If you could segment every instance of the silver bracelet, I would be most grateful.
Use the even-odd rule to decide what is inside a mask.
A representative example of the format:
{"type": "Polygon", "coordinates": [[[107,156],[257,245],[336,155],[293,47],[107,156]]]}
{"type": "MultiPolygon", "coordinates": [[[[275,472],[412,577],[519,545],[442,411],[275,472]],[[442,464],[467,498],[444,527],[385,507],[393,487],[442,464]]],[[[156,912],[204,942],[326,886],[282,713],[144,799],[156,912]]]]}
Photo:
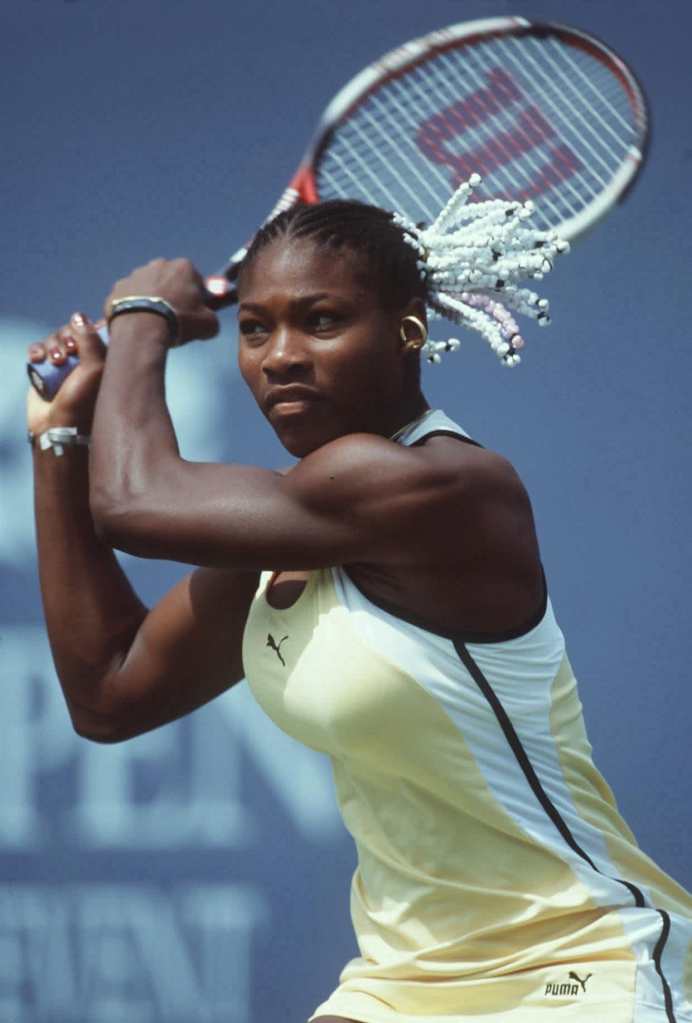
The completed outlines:
{"type": "MultiPolygon", "coordinates": [[[[38,442],[41,450],[52,449],[55,456],[63,456],[65,446],[89,446],[90,436],[80,434],[77,427],[53,427],[38,436],[38,442]]],[[[33,433],[28,432],[28,440],[33,448],[37,438],[33,433]]]]}
{"type": "Polygon", "coordinates": [[[158,296],[134,296],[125,296],[112,302],[107,317],[107,323],[109,327],[114,318],[124,313],[141,312],[152,312],[162,317],[168,322],[169,336],[169,343],[171,347],[177,347],[179,336],[179,327],[178,318],[174,308],[164,299],[158,296]]]}

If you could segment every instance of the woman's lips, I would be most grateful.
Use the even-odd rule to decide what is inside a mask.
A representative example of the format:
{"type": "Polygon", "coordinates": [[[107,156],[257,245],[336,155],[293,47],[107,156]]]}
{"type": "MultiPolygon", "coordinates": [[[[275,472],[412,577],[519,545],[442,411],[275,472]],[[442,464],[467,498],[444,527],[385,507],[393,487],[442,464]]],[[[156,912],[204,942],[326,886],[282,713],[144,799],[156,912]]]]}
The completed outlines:
{"type": "Polygon", "coordinates": [[[300,411],[315,403],[315,399],[301,399],[297,400],[283,400],[274,404],[271,410],[282,412],[300,411]]]}
{"type": "Polygon", "coordinates": [[[281,414],[290,414],[296,412],[303,411],[321,399],[319,392],[304,386],[295,385],[275,388],[268,393],[265,399],[265,407],[268,412],[277,412],[281,414]]]}

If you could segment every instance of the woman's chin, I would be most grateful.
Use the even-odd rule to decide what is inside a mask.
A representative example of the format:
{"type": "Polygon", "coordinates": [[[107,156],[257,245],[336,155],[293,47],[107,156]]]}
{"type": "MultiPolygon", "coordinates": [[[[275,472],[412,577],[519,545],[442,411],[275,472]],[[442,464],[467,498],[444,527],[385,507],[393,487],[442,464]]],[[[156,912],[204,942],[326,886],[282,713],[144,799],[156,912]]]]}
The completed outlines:
{"type": "Polygon", "coordinates": [[[276,420],[271,423],[277,437],[288,453],[297,458],[302,458],[342,435],[346,432],[335,424],[309,422],[297,418],[276,420]]]}
{"type": "Polygon", "coordinates": [[[334,438],[330,436],[316,435],[315,431],[300,431],[296,429],[278,429],[274,429],[279,440],[288,453],[297,458],[303,458],[324,445],[334,438]]]}

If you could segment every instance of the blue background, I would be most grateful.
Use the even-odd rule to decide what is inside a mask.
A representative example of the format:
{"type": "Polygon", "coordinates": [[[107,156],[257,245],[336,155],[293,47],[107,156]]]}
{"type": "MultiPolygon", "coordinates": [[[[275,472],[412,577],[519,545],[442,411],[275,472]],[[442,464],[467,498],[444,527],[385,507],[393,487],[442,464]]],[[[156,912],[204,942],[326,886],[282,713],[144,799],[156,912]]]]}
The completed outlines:
{"type": "MultiPolygon", "coordinates": [[[[579,681],[595,758],[643,848],[682,884],[691,887],[689,610],[690,404],[692,165],[692,75],[689,58],[692,8],[685,0],[555,0],[517,5],[496,0],[402,0],[237,4],[212,0],[6,1],[2,9],[0,368],[4,387],[0,410],[0,1022],[302,1020],[335,985],[339,968],[354,950],[348,918],[348,884],[354,854],[334,811],[328,765],[279,734],[239,687],[187,719],[119,747],[98,747],[72,735],[43,638],[33,542],[29,457],[23,440],[24,346],[81,308],[96,316],[113,281],[152,257],[187,255],[208,272],[220,265],[263,219],[290,175],[326,102],[361,67],[404,40],[456,21],[508,13],[574,24],[607,40],[636,70],[650,98],[655,132],[649,162],[629,201],[576,245],[540,289],[551,298],[554,322],[549,332],[530,329],[523,366],[509,373],[475,340],[426,375],[426,394],[478,439],[513,460],[532,496],[551,594],[579,681]]],[[[176,352],[170,363],[170,397],[184,455],[277,466],[287,459],[243,390],[234,366],[234,315],[227,313],[222,338],[176,352]]],[[[182,571],[179,567],[123,559],[145,600],[154,600],[182,571]]]]}

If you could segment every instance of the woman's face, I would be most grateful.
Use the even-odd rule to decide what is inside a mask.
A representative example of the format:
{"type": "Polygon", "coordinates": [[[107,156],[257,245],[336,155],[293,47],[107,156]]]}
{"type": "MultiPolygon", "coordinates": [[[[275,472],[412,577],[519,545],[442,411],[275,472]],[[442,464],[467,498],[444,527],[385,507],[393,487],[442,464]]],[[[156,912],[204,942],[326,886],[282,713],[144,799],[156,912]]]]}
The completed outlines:
{"type": "Polygon", "coordinates": [[[357,272],[359,257],[348,249],[331,250],[308,239],[279,238],[262,249],[241,276],[239,291],[239,369],[259,405],[286,449],[299,458],[341,435],[362,431],[390,435],[398,426],[404,383],[404,362],[399,335],[401,311],[385,311],[379,303],[377,295],[357,272]]]}

